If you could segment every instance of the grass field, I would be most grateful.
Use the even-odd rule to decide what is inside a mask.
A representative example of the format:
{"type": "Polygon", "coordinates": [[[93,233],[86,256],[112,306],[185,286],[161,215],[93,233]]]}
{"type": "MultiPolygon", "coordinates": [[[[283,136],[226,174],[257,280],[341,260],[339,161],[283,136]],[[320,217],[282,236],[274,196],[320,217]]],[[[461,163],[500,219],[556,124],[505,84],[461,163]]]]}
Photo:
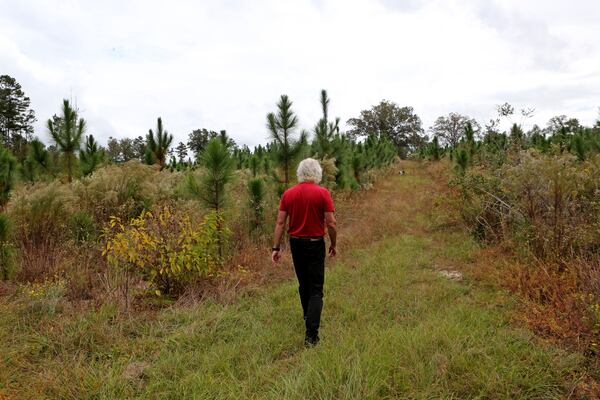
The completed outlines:
{"type": "Polygon", "coordinates": [[[353,243],[342,247],[342,255],[327,266],[320,346],[309,349],[303,347],[303,327],[296,285],[293,279],[242,292],[236,300],[227,304],[209,300],[191,307],[176,306],[150,314],[123,316],[111,305],[76,313],[66,307],[51,316],[14,299],[0,300],[0,399],[122,399],[235,399],[258,398],[287,399],[374,399],[397,398],[422,399],[542,399],[565,398],[575,389],[583,367],[584,357],[543,343],[526,330],[510,323],[515,301],[508,293],[466,278],[455,281],[440,275],[439,271],[470,263],[477,255],[478,248],[460,229],[435,229],[441,218],[432,207],[437,194],[435,181],[416,164],[406,164],[407,176],[393,176],[367,195],[365,209],[353,217],[355,222],[340,221],[341,240],[353,243]],[[360,231],[366,234],[363,241],[356,238],[360,231]]]}

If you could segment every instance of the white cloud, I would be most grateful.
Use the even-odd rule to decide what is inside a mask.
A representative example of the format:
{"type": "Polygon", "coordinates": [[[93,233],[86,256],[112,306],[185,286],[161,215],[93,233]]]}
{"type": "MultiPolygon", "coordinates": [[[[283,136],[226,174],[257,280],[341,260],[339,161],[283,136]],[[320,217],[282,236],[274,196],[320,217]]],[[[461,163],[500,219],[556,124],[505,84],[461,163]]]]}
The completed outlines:
{"type": "Polygon", "coordinates": [[[412,105],[428,127],[438,115],[457,110],[483,120],[494,114],[494,105],[506,101],[537,108],[536,122],[542,124],[557,112],[574,116],[589,124],[597,117],[599,84],[600,48],[595,39],[600,36],[596,17],[600,16],[600,7],[596,1],[548,2],[539,0],[524,2],[514,0],[483,2],[475,1],[312,0],[200,1],[20,1],[0,0],[0,72],[15,76],[31,99],[39,119],[37,133],[44,138],[43,121],[58,111],[62,97],[73,97],[89,122],[89,131],[104,142],[108,136],[140,136],[155,125],[156,117],[162,116],[167,129],[183,142],[192,128],[226,129],[240,143],[253,145],[266,141],[265,114],[273,109],[280,94],[287,93],[292,99],[303,126],[310,129],[319,117],[318,90],[327,88],[332,99],[331,113],[345,120],[385,98],[403,105],[412,105]]]}

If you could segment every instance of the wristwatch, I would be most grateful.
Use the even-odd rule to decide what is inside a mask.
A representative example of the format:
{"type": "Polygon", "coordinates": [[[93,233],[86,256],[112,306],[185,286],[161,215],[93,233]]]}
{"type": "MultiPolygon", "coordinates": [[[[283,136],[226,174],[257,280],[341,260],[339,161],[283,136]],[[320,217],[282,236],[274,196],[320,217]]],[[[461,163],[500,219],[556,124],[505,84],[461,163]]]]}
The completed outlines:
{"type": "Polygon", "coordinates": [[[280,247],[272,247],[272,249],[270,250],[275,251],[280,251],[280,247]]]}

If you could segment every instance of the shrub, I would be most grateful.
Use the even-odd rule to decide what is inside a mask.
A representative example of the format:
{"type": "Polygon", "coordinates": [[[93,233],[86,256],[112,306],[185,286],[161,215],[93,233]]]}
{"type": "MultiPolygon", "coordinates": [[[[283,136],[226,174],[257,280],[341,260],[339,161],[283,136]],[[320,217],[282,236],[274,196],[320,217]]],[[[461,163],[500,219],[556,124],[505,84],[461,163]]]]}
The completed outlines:
{"type": "Polygon", "coordinates": [[[600,155],[585,162],[578,161],[576,157],[567,153],[560,155],[545,155],[532,150],[521,152],[513,163],[496,169],[480,169],[458,176],[454,181],[461,189],[463,199],[462,216],[479,238],[499,240],[514,238],[523,242],[539,257],[551,256],[565,258],[587,253],[591,254],[600,249],[600,204],[598,200],[600,193],[600,155]]]}
{"type": "Polygon", "coordinates": [[[69,220],[69,225],[71,236],[76,242],[80,243],[88,240],[94,237],[96,232],[95,225],[92,216],[86,212],[82,211],[79,211],[72,214],[69,220]]]}
{"type": "Polygon", "coordinates": [[[49,184],[41,183],[25,187],[14,193],[13,198],[7,207],[7,212],[14,224],[15,243],[20,251],[21,259],[21,265],[20,274],[22,278],[30,280],[47,274],[54,270],[60,257],[58,250],[59,246],[68,238],[68,222],[75,209],[76,199],[67,184],[54,182],[49,184]]]}
{"type": "Polygon", "coordinates": [[[120,165],[111,165],[97,170],[91,176],[84,178],[73,184],[73,191],[77,195],[80,209],[90,213],[98,223],[103,223],[113,216],[117,216],[124,219],[129,219],[138,216],[143,210],[151,208],[156,202],[169,198],[179,175],[167,172],[158,172],[156,167],[141,164],[139,161],[130,161],[120,165]]]}
{"type": "MultiPolygon", "coordinates": [[[[220,262],[218,255],[218,225],[222,223],[218,214],[214,212],[207,213],[200,224],[193,222],[187,214],[177,213],[169,206],[165,206],[154,213],[145,211],[125,225],[119,217],[112,217],[108,226],[103,232],[107,240],[103,254],[111,265],[139,275],[153,284],[159,293],[174,293],[181,289],[183,284],[194,279],[213,275],[220,262]]],[[[126,288],[126,296],[128,296],[128,288],[126,288]]]]}

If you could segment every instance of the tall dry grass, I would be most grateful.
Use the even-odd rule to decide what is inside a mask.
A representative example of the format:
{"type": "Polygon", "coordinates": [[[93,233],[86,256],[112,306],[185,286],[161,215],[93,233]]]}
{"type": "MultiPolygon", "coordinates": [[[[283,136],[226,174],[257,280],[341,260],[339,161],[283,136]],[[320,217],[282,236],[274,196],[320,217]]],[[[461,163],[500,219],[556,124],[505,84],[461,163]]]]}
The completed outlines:
{"type": "MultiPolygon", "coordinates": [[[[542,155],[532,150],[514,155],[510,162],[497,169],[474,167],[461,177],[446,175],[453,183],[452,189],[446,192],[437,215],[446,215],[447,225],[460,224],[486,245],[470,272],[480,280],[493,282],[520,294],[523,304],[519,318],[542,336],[582,350],[595,357],[599,354],[600,338],[600,260],[597,253],[600,246],[600,213],[598,200],[600,193],[600,156],[581,162],[571,155],[542,155]]],[[[450,169],[445,161],[429,165],[430,174],[439,174],[438,168],[450,169]]]]}

